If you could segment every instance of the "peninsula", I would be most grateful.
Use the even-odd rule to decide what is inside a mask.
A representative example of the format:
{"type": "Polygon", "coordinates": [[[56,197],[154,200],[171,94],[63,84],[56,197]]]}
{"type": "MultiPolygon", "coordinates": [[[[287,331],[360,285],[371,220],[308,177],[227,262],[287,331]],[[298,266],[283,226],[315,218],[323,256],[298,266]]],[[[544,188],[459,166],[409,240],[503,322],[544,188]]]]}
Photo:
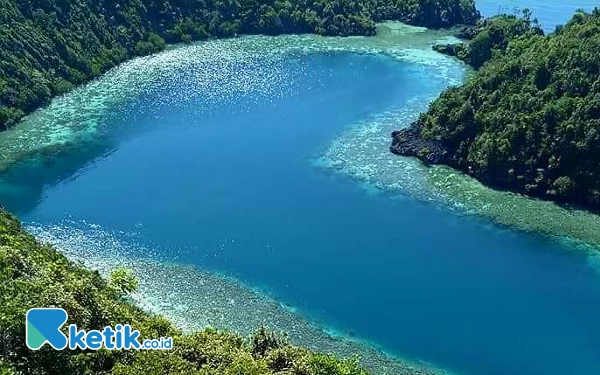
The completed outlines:
{"type": "Polygon", "coordinates": [[[565,25],[549,35],[544,35],[527,11],[523,17],[504,16],[482,22],[470,36],[472,40],[466,44],[453,46],[437,46],[437,50],[455,55],[480,69],[462,86],[449,88],[408,128],[393,133],[391,151],[400,155],[415,156],[428,164],[445,164],[465,172],[490,186],[564,203],[579,205],[594,210],[600,209],[600,90],[600,10],[596,9],[591,13],[579,12],[565,25]]]}

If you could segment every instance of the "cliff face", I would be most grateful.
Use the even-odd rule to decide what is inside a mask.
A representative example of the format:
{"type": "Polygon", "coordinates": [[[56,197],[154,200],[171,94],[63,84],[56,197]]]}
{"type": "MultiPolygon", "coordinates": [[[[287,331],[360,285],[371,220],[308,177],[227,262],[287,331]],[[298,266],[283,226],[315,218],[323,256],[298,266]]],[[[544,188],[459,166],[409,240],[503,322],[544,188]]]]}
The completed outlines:
{"type": "Polygon", "coordinates": [[[445,27],[459,23],[474,24],[479,17],[472,0],[370,0],[357,2],[349,0],[303,0],[297,1],[213,0],[56,0],[0,0],[0,127],[0,131],[13,126],[22,116],[48,103],[50,99],[96,77],[120,63],[136,55],[145,55],[162,50],[167,43],[187,42],[213,37],[226,37],[242,34],[316,33],[326,35],[374,35],[376,21],[390,19],[431,27],[445,27]]]}
{"type": "MultiPolygon", "coordinates": [[[[552,34],[545,37],[531,24],[531,30],[512,34],[500,33],[497,28],[485,28],[467,45],[460,48],[468,56],[479,56],[478,49],[489,53],[480,70],[462,86],[446,90],[410,128],[393,133],[391,151],[397,154],[420,157],[424,162],[447,164],[470,174],[486,184],[542,198],[583,205],[592,209],[600,209],[600,57],[600,11],[596,10],[591,14],[577,13],[569,23],[552,34]],[[507,43],[496,43],[504,38],[507,43]]],[[[501,21],[506,25],[516,25],[512,22],[501,21]]]]}

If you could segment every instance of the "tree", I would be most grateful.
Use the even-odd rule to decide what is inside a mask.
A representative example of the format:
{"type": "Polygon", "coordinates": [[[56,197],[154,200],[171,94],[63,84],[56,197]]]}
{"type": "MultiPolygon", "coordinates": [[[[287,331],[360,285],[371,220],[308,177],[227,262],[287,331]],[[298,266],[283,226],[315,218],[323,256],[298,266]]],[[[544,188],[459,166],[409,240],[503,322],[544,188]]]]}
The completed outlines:
{"type": "Polygon", "coordinates": [[[556,33],[546,36],[539,32],[530,12],[525,11],[522,18],[511,15],[497,17],[481,22],[472,41],[462,47],[448,50],[481,69],[462,86],[446,90],[407,132],[417,133],[418,137],[405,137],[402,131],[395,133],[391,150],[400,154],[417,156],[426,161],[433,160],[453,166],[472,175],[487,184],[536,196],[585,206],[595,210],[600,208],[600,82],[600,12],[596,10],[589,14],[582,11],[556,33]],[[429,152],[419,151],[419,143],[427,144],[429,152]]]}

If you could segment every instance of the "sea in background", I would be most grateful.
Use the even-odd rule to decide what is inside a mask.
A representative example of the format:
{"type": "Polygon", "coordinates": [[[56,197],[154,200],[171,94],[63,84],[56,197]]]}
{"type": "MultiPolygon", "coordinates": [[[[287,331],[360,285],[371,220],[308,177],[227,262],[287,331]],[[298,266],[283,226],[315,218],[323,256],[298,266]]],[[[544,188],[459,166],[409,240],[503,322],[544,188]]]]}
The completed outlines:
{"type": "MultiPolygon", "coordinates": [[[[104,272],[122,263],[131,267],[141,280],[141,290],[133,297],[146,308],[169,316],[186,329],[211,325],[247,334],[261,325],[288,332],[296,343],[344,355],[359,354],[375,373],[410,373],[410,366],[440,367],[459,374],[596,374],[600,364],[600,266],[597,255],[599,217],[488,189],[446,168],[426,169],[414,160],[396,157],[387,152],[390,131],[409,124],[446,86],[460,83],[469,72],[460,62],[430,51],[433,42],[452,39],[443,33],[387,23],[376,38],[252,37],[201,43],[126,63],[92,84],[54,101],[49,108],[35,113],[10,132],[0,134],[0,202],[20,215],[32,233],[53,244],[72,258],[104,272]]],[[[570,12],[538,14],[535,4],[528,4],[546,29],[566,21],[570,12]]],[[[484,15],[494,14],[495,3],[480,3],[484,15]]]]}
{"type": "Polygon", "coordinates": [[[600,6],[597,2],[589,0],[563,1],[561,0],[506,0],[502,1],[496,0],[476,0],[476,6],[484,17],[489,17],[501,13],[512,13],[516,10],[520,11],[525,8],[531,9],[534,17],[539,20],[543,29],[547,32],[553,32],[556,26],[566,23],[575,12],[579,9],[590,11],[595,7],[600,6]]]}

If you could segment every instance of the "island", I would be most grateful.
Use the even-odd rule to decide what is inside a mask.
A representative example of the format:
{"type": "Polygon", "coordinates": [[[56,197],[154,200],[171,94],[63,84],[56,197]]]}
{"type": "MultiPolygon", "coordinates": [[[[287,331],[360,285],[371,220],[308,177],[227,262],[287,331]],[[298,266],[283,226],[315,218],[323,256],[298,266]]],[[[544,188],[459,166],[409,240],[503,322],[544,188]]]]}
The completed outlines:
{"type": "Polygon", "coordinates": [[[464,44],[436,46],[436,50],[456,56],[478,68],[477,72],[460,87],[452,87],[443,92],[418,119],[407,128],[392,133],[391,151],[399,155],[417,157],[427,164],[445,164],[470,175],[489,186],[567,204],[581,206],[594,211],[600,209],[600,67],[600,10],[596,9],[590,13],[578,11],[568,23],[545,36],[527,11],[520,17],[509,15],[480,22],[476,27],[463,30],[463,36],[472,39],[464,44]]]}

